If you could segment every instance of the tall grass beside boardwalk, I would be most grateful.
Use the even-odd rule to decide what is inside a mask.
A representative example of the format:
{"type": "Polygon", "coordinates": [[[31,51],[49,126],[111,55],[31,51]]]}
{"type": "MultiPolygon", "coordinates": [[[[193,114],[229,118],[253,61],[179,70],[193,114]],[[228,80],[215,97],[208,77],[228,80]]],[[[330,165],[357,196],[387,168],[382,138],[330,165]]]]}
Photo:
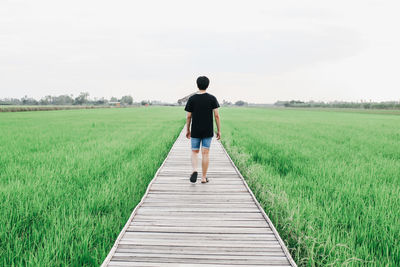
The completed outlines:
{"type": "Polygon", "coordinates": [[[223,108],[221,112],[222,126],[222,140],[228,151],[288,246],[296,262],[301,266],[336,266],[340,265],[361,266],[400,266],[400,116],[395,115],[297,110],[242,108],[223,108]]]}
{"type": "Polygon", "coordinates": [[[144,193],[149,182],[164,159],[184,124],[184,114],[182,109],[167,107],[153,107],[136,109],[104,109],[11,113],[0,113],[0,266],[98,266],[103,261],[125,223],[144,193]]]}

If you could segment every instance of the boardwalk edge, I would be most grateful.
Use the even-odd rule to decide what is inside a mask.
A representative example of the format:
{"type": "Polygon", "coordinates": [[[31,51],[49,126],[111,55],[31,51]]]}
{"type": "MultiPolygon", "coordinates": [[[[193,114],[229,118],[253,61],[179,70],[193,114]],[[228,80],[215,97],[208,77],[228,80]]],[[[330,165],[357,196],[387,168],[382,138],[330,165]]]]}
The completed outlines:
{"type": "Polygon", "coordinates": [[[264,218],[268,223],[270,227],[278,241],[290,263],[292,266],[297,267],[297,265],[293,259],[285,244],[281,238],[278,232],[274,226],[272,222],[259,203],[252,191],[249,187],[247,183],[230,156],[222,143],[223,142],[217,141],[221,143],[220,144],[235,170],[240,177],[244,184],[254,201],[257,207],[258,207],[262,214],[264,218]]]}
{"type": "Polygon", "coordinates": [[[101,265],[101,267],[106,267],[109,263],[114,254],[123,235],[124,235],[137,211],[143,203],[148,194],[149,191],[151,186],[155,180],[155,179],[169,157],[174,146],[176,142],[177,142],[182,131],[180,131],[177,138],[176,138],[169,151],[166,157],[156,172],[154,176],[148,185],[145,193],[142,197],[140,202],[137,204],[126,223],[124,227],[121,231],[116,240],[113,246],[105,259],[101,265]]]}

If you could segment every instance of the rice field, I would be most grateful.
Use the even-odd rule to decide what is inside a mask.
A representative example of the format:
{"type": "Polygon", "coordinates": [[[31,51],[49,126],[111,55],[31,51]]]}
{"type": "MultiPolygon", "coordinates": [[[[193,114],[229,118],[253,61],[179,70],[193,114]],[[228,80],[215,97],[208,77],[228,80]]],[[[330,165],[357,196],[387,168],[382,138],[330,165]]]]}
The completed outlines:
{"type": "Polygon", "coordinates": [[[164,159],[184,124],[184,114],[181,109],[162,107],[147,108],[105,109],[9,113],[0,113],[0,266],[98,266],[103,261],[133,209],[140,200],[154,174],[164,159]]]}
{"type": "Polygon", "coordinates": [[[400,115],[327,111],[292,109],[277,109],[231,108],[221,110],[222,130],[222,140],[228,151],[244,176],[261,204],[288,245],[295,260],[301,266],[335,266],[343,264],[353,266],[400,266],[400,115]]]}
{"type": "MultiPolygon", "coordinates": [[[[288,246],[296,262],[301,266],[349,265],[354,266],[400,266],[400,115],[386,113],[378,114],[339,110],[273,109],[247,108],[221,108],[222,136],[223,143],[288,246]]],[[[166,155],[185,122],[183,107],[151,107],[142,108],[70,110],[34,112],[0,113],[0,266],[98,266],[104,259],[130,214],[143,195],[149,182],[166,155]]]]}

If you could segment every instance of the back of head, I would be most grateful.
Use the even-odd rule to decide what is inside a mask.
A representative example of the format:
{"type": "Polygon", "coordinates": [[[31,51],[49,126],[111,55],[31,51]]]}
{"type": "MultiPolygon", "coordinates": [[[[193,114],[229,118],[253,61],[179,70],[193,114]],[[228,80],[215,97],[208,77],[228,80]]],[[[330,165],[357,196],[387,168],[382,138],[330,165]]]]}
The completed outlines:
{"type": "Polygon", "coordinates": [[[209,79],[205,76],[200,76],[199,78],[198,76],[196,83],[197,81],[197,85],[200,90],[206,90],[208,88],[209,84],[209,79]]]}

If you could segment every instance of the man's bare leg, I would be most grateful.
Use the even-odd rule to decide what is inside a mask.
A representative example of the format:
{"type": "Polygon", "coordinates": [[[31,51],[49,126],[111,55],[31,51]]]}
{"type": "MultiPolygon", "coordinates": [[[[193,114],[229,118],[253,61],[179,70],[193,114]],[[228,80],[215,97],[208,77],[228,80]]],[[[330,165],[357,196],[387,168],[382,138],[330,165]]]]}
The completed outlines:
{"type": "Polygon", "coordinates": [[[192,150],[191,158],[192,164],[192,166],[193,172],[197,172],[198,164],[198,156],[199,150],[192,150]]]}
{"type": "Polygon", "coordinates": [[[192,164],[193,172],[190,177],[190,182],[195,183],[196,183],[198,175],[197,171],[198,163],[198,156],[199,150],[192,150],[191,158],[192,160],[192,164]]]}
{"type": "Polygon", "coordinates": [[[209,149],[205,148],[202,148],[202,181],[205,182],[206,182],[207,172],[209,164],[209,149]]]}

